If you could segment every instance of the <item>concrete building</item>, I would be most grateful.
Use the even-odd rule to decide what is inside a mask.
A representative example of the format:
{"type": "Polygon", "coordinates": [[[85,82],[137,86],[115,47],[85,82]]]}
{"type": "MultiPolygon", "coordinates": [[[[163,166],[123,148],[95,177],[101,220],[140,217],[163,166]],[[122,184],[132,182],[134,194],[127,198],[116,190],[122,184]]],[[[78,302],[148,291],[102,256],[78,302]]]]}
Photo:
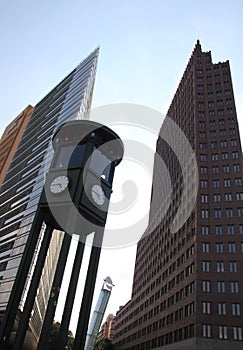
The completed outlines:
{"type": "Polygon", "coordinates": [[[10,165],[23,134],[33,110],[33,107],[29,105],[6,127],[0,141],[0,188],[2,184],[10,165]]]}
{"type": "MultiPolygon", "coordinates": [[[[0,199],[0,312],[3,316],[19,264],[35,213],[44,182],[45,174],[48,170],[53,153],[51,143],[53,133],[56,128],[67,121],[88,118],[92,97],[98,58],[99,49],[96,49],[85,59],[64,79],[36,105],[27,125],[12,161],[9,169],[1,188],[0,199]]],[[[37,341],[39,336],[51,286],[60,247],[63,237],[62,233],[54,231],[45,266],[39,287],[30,323],[31,331],[37,341]]],[[[22,301],[19,307],[20,313],[25,299],[29,281],[26,281],[26,289],[22,297],[22,301]]],[[[33,256],[33,265],[36,260],[33,256]]],[[[41,234],[39,240],[41,241],[41,234]]]]}
{"type": "Polygon", "coordinates": [[[229,61],[213,63],[210,51],[204,53],[198,40],[177,89],[161,129],[161,135],[158,139],[154,164],[153,184],[149,224],[147,231],[138,243],[131,300],[117,312],[114,341],[116,349],[143,350],[153,349],[174,350],[210,350],[243,349],[243,296],[243,190],[242,173],[243,161],[229,61]],[[161,169],[159,162],[162,159],[170,176],[170,182],[161,169]],[[165,190],[171,186],[171,192],[165,190]],[[191,148],[193,152],[187,152],[191,148]]]}
{"type": "Polygon", "coordinates": [[[114,315],[113,314],[109,314],[106,319],[103,325],[102,326],[100,332],[99,330],[98,338],[100,337],[108,339],[111,341],[113,341],[115,327],[116,319],[114,315]]]}

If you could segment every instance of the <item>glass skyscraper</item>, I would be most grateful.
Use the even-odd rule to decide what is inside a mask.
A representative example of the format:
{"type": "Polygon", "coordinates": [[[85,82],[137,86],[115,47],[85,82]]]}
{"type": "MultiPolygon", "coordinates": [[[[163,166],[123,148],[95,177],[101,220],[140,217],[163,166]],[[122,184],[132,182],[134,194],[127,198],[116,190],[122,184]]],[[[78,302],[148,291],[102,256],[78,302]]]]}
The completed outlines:
{"type": "MultiPolygon", "coordinates": [[[[87,119],[89,115],[96,72],[99,51],[98,47],[85,59],[62,81],[36,105],[14,156],[0,192],[0,308],[0,312],[3,316],[20,261],[35,213],[44,182],[45,174],[48,170],[53,155],[51,141],[54,130],[65,122],[76,119],[87,119]]],[[[36,339],[38,339],[50,289],[61,243],[63,236],[60,232],[54,231],[45,266],[42,276],[31,318],[30,327],[36,339]]],[[[25,292],[22,297],[23,304],[29,282],[27,279],[25,292]]]]}

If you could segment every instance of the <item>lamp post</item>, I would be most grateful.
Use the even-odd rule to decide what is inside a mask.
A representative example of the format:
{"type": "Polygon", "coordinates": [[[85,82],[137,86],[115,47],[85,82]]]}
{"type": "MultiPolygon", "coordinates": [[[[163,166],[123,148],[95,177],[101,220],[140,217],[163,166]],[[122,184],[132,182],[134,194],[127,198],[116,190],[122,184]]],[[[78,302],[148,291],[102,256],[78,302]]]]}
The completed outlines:
{"type": "MultiPolygon", "coordinates": [[[[87,235],[94,232],[94,237],[84,291],[80,314],[82,332],[87,332],[88,323],[93,295],[109,202],[112,191],[112,185],[115,169],[122,159],[124,150],[122,142],[118,135],[109,128],[101,124],[86,120],[69,122],[58,128],[53,137],[54,156],[48,173],[45,182],[34,221],[29,236],[20,266],[24,271],[19,270],[10,298],[7,315],[2,328],[1,338],[2,344],[7,344],[9,339],[23,290],[25,281],[28,274],[40,231],[41,225],[45,222],[46,230],[36,263],[14,344],[14,350],[19,350],[22,346],[27,329],[37,290],[50,241],[53,229],[58,229],[65,232],[63,241],[54,277],[40,337],[38,344],[38,350],[46,349],[54,317],[72,235],[77,233],[80,237],[75,262],[78,266],[73,266],[68,293],[61,323],[61,335],[59,343],[59,349],[65,349],[72,308],[87,235]]],[[[77,330],[77,339],[74,344],[74,349],[83,349],[86,335],[81,336],[85,338],[80,340],[79,329],[80,319],[77,330]]]]}

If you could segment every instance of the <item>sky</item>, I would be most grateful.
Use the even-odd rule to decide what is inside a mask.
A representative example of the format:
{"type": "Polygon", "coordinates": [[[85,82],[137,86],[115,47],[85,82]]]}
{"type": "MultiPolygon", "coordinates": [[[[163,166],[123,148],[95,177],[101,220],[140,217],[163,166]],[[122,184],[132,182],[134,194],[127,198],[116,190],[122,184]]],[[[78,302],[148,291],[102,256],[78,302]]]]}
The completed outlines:
{"type": "MultiPolygon", "coordinates": [[[[198,38],[201,43],[203,51],[212,51],[213,62],[230,60],[236,104],[241,135],[243,135],[243,74],[242,65],[243,49],[242,40],[243,24],[242,20],[243,4],[242,0],[223,1],[173,0],[169,1],[157,0],[105,0],[101,1],[63,0],[24,0],[20,1],[3,1],[0,6],[0,45],[1,49],[0,66],[0,135],[12,119],[18,115],[28,104],[35,105],[94,49],[99,45],[100,51],[93,101],[93,107],[118,103],[130,103],[147,106],[165,115],[198,38]]],[[[102,251],[94,299],[95,303],[104,278],[109,275],[115,284],[106,313],[114,313],[130,299],[136,247],[135,242],[126,248],[106,249],[102,251]]],[[[72,320],[71,329],[75,330],[75,315],[72,320]]],[[[77,300],[75,308],[79,309],[77,300]]]]}

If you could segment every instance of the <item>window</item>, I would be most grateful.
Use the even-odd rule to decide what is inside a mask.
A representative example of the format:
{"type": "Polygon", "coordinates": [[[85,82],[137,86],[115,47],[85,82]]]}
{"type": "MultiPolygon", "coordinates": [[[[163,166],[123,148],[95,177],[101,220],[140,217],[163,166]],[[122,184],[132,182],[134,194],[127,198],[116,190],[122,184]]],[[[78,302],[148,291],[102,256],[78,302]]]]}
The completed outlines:
{"type": "Polygon", "coordinates": [[[236,251],[236,244],[233,242],[229,242],[228,245],[228,252],[231,253],[235,253],[236,251]]]}
{"type": "Polygon", "coordinates": [[[207,324],[203,324],[202,327],[202,336],[205,338],[211,338],[211,330],[212,326],[207,324]]]}
{"type": "Polygon", "coordinates": [[[199,127],[202,128],[206,127],[205,126],[205,122],[204,121],[200,121],[199,123],[199,127]]]}
{"type": "Polygon", "coordinates": [[[202,283],[202,291],[205,292],[210,292],[211,288],[211,281],[209,281],[203,280],[202,283]]]}
{"type": "Polygon", "coordinates": [[[216,130],[211,130],[210,133],[211,138],[212,137],[216,137],[217,135],[216,130]]]}
{"type": "Polygon", "coordinates": [[[201,202],[204,203],[208,203],[208,195],[204,194],[202,194],[201,197],[201,202]]]}
{"type": "Polygon", "coordinates": [[[225,124],[225,120],[223,119],[219,119],[219,125],[224,125],[225,124]]]}
{"type": "Polygon", "coordinates": [[[230,135],[235,135],[236,133],[236,129],[234,128],[230,128],[230,135]]]}
{"type": "Polygon", "coordinates": [[[208,186],[208,181],[206,180],[201,180],[200,182],[201,188],[207,188],[208,186]]]}
{"type": "Polygon", "coordinates": [[[208,219],[208,215],[209,211],[206,209],[202,209],[201,211],[201,215],[202,219],[208,219]]]}
{"type": "Polygon", "coordinates": [[[199,148],[202,149],[207,149],[207,144],[205,143],[199,143],[199,148]]]}
{"type": "Polygon", "coordinates": [[[202,271],[205,272],[209,272],[210,270],[210,262],[208,261],[202,261],[202,271]]]}
{"type": "Polygon", "coordinates": [[[216,149],[217,147],[217,142],[215,141],[213,142],[211,142],[211,147],[212,149],[216,149]]]}
{"type": "Polygon", "coordinates": [[[217,306],[218,312],[218,314],[221,315],[226,315],[226,303],[221,303],[221,302],[217,304],[218,308],[217,306]]]}
{"type": "Polygon", "coordinates": [[[231,187],[231,180],[229,179],[224,179],[224,187],[231,187]]]}
{"type": "Polygon", "coordinates": [[[240,234],[243,234],[243,225],[239,225],[239,228],[240,234]]]}
{"type": "Polygon", "coordinates": [[[235,152],[232,152],[232,159],[238,159],[239,158],[239,154],[236,150],[235,152]]]}
{"type": "Polygon", "coordinates": [[[205,139],[206,137],[206,132],[203,131],[199,133],[199,138],[205,139]]]}
{"type": "Polygon", "coordinates": [[[223,253],[223,243],[221,242],[217,242],[216,245],[216,253],[223,253]]]}
{"type": "Polygon", "coordinates": [[[210,243],[202,243],[202,252],[205,253],[209,253],[210,251],[210,243]]]}
{"type": "Polygon", "coordinates": [[[230,235],[235,233],[234,226],[235,225],[230,224],[232,225],[227,225],[227,231],[228,235],[230,235]]]}
{"type": "Polygon", "coordinates": [[[202,302],[202,313],[205,314],[210,314],[211,312],[211,303],[209,302],[202,302]]]}
{"type": "Polygon", "coordinates": [[[231,282],[230,283],[230,287],[231,293],[239,293],[239,282],[237,281],[233,281],[231,282]]]}
{"type": "Polygon", "coordinates": [[[220,136],[226,136],[226,129],[220,129],[220,136]]]}
{"type": "Polygon", "coordinates": [[[230,193],[226,193],[225,196],[225,201],[229,202],[232,201],[232,194],[230,193]]]}
{"type": "Polygon", "coordinates": [[[242,334],[242,328],[240,327],[233,327],[233,339],[236,340],[241,340],[243,339],[242,334]]]}
{"type": "Polygon", "coordinates": [[[207,161],[207,156],[204,154],[200,154],[200,161],[207,161]]]}
{"type": "Polygon", "coordinates": [[[215,188],[219,188],[220,186],[220,182],[217,178],[217,180],[213,180],[213,187],[215,188]]]}
{"type": "Polygon", "coordinates": [[[221,195],[219,194],[214,194],[213,197],[213,201],[216,202],[220,202],[221,200],[221,195]]]}
{"type": "Polygon", "coordinates": [[[226,148],[227,146],[227,141],[223,140],[225,141],[222,141],[220,142],[221,148],[226,148]]]}
{"type": "Polygon", "coordinates": [[[215,209],[214,212],[214,217],[217,218],[221,218],[222,217],[222,213],[221,209],[215,209]]]}
{"type": "Polygon", "coordinates": [[[200,167],[200,173],[203,174],[207,174],[208,170],[208,168],[206,167],[200,167]]]}
{"type": "Polygon", "coordinates": [[[236,193],[236,200],[238,201],[242,201],[243,199],[243,192],[239,192],[241,193],[236,193]]]}
{"type": "Polygon", "coordinates": [[[237,272],[237,262],[235,261],[230,261],[229,264],[229,268],[230,272],[237,272]]]}
{"type": "Polygon", "coordinates": [[[240,178],[235,178],[235,186],[237,187],[241,187],[242,185],[242,179],[240,178]]]}
{"type": "Polygon", "coordinates": [[[229,173],[230,171],[229,165],[225,165],[224,167],[223,165],[223,172],[225,173],[229,173]]]}
{"type": "Polygon", "coordinates": [[[218,261],[217,260],[216,265],[217,272],[224,272],[225,271],[224,266],[224,262],[222,261],[218,261]]]}
{"type": "Polygon", "coordinates": [[[212,169],[212,173],[214,174],[218,174],[219,172],[219,167],[217,166],[213,166],[212,169]]]}
{"type": "Polygon", "coordinates": [[[212,154],[211,157],[212,161],[217,161],[218,159],[218,154],[216,153],[214,154],[212,154]]]}
{"type": "Polygon", "coordinates": [[[231,140],[230,142],[232,147],[237,146],[237,140],[231,140]]]}
{"type": "Polygon", "coordinates": [[[222,226],[220,225],[216,225],[215,228],[215,234],[218,235],[222,235],[222,226]]]}
{"type": "Polygon", "coordinates": [[[218,330],[219,334],[219,339],[227,339],[227,326],[219,326],[218,330]]]}
{"type": "Polygon", "coordinates": [[[216,124],[215,120],[211,120],[209,124],[211,125],[209,126],[215,126],[216,124]]]}
{"type": "Polygon", "coordinates": [[[204,235],[208,235],[209,233],[209,226],[202,226],[201,229],[201,233],[204,235]]]}
{"type": "Polygon", "coordinates": [[[232,306],[232,315],[235,316],[240,316],[241,312],[240,314],[240,304],[238,303],[234,303],[230,306],[232,306]]]}
{"type": "Polygon", "coordinates": [[[233,167],[233,171],[236,172],[240,172],[240,165],[238,164],[234,164],[233,167]]]}
{"type": "Polygon", "coordinates": [[[223,281],[217,281],[217,292],[220,293],[225,293],[225,282],[223,281]]]}
{"type": "Polygon", "coordinates": [[[228,124],[234,124],[234,118],[228,118],[228,124]]]}
{"type": "Polygon", "coordinates": [[[233,217],[233,208],[226,208],[226,217],[233,217]]]}
{"type": "Polygon", "coordinates": [[[237,213],[238,211],[238,215],[239,217],[243,216],[243,208],[238,208],[237,213]]]}
{"type": "Polygon", "coordinates": [[[227,152],[223,152],[221,155],[222,160],[228,160],[228,153],[227,152]]]}

